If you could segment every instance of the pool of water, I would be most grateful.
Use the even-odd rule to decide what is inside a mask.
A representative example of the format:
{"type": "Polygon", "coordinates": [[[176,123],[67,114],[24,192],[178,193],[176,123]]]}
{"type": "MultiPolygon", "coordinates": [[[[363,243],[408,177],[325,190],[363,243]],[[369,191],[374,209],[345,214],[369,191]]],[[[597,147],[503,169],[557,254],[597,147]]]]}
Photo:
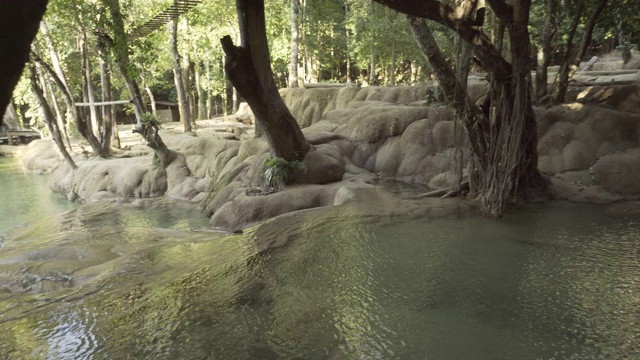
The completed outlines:
{"type": "MultiPolygon", "coordinates": [[[[165,199],[88,204],[60,215],[50,216],[6,233],[0,247],[0,358],[53,359],[134,358],[165,359],[637,359],[640,353],[640,204],[631,203],[601,206],[560,202],[530,205],[497,221],[478,217],[474,211],[409,211],[403,216],[351,206],[303,212],[278,218],[238,235],[213,232],[206,228],[206,221],[193,206],[165,199]]],[[[410,209],[416,201],[401,199],[392,207],[410,209]]]]}
{"type": "Polygon", "coordinates": [[[0,234],[12,228],[23,225],[49,215],[56,214],[75,208],[77,205],[56,194],[52,193],[47,185],[47,177],[39,175],[23,175],[18,160],[14,158],[0,156],[0,234]]]}

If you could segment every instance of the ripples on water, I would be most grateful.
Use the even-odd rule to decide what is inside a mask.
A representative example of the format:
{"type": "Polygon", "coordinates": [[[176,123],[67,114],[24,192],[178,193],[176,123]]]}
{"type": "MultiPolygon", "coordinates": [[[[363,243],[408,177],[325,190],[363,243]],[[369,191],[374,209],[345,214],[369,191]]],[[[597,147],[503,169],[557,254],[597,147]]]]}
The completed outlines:
{"type": "Polygon", "coordinates": [[[10,232],[0,253],[0,358],[87,359],[98,358],[205,359],[625,359],[640,358],[640,229],[638,204],[598,206],[557,203],[530,206],[499,221],[459,214],[448,217],[407,219],[384,216],[363,216],[359,209],[348,207],[296,214],[271,221],[242,235],[225,236],[204,230],[206,223],[197,210],[166,199],[91,205],[10,232]]]}

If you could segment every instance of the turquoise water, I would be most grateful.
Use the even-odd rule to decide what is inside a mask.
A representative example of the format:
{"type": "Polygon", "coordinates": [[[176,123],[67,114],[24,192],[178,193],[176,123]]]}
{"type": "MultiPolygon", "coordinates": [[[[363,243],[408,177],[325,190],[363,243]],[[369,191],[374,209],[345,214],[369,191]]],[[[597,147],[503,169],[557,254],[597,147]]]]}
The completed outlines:
{"type": "Polygon", "coordinates": [[[351,206],[300,213],[275,219],[241,234],[230,235],[209,231],[197,208],[165,199],[91,204],[9,231],[0,245],[0,358],[17,359],[392,359],[640,359],[640,204],[632,203],[601,206],[560,202],[530,205],[498,221],[478,217],[473,210],[435,211],[441,202],[419,212],[415,201],[402,199],[379,208],[411,209],[403,217],[351,206]]]}
{"type": "Polygon", "coordinates": [[[18,160],[0,156],[0,234],[8,230],[53,214],[58,214],[77,207],[77,205],[50,191],[47,185],[47,177],[39,175],[25,175],[21,172],[18,160]]]}

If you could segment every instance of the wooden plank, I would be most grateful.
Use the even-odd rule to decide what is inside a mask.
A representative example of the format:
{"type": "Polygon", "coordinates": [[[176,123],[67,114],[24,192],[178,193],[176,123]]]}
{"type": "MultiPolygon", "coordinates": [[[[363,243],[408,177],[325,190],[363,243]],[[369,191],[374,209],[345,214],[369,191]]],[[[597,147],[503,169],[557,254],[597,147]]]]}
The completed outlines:
{"type": "Polygon", "coordinates": [[[132,100],[119,100],[117,101],[102,102],[86,103],[75,103],[76,108],[77,107],[96,106],[98,106],[119,105],[120,104],[128,104],[132,102],[132,100]]]}

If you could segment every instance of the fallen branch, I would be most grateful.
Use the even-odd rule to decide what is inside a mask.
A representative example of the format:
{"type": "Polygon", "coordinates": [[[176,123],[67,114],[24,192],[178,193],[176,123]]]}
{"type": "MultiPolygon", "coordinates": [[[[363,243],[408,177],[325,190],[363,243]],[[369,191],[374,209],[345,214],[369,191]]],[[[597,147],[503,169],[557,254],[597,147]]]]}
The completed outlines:
{"type": "Polygon", "coordinates": [[[429,197],[451,198],[457,196],[463,192],[469,190],[469,181],[465,181],[461,183],[456,187],[452,187],[441,189],[435,190],[414,196],[413,199],[421,199],[429,197]]]}

